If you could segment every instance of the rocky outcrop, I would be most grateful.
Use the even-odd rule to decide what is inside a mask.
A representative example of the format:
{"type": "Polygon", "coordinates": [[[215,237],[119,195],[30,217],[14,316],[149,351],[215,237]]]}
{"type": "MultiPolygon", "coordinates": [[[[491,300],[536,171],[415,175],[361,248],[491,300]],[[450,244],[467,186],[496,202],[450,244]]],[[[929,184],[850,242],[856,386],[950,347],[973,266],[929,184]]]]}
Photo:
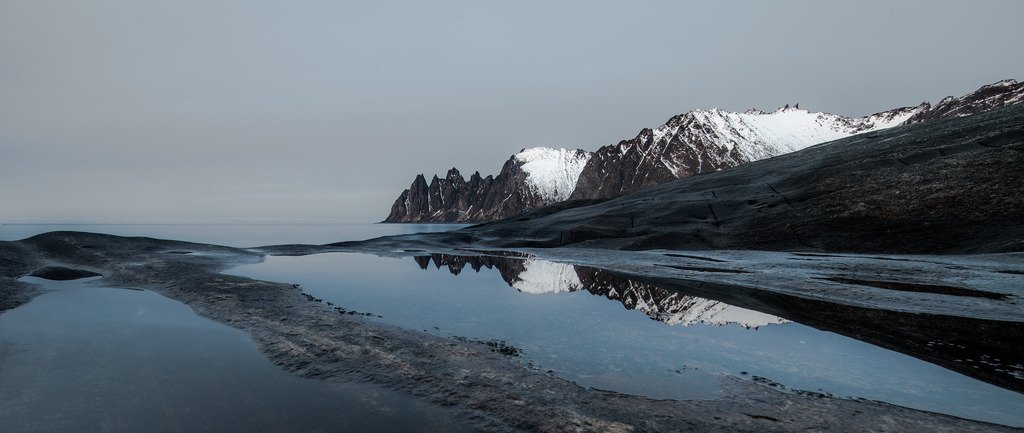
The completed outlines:
{"type": "Polygon", "coordinates": [[[392,206],[391,212],[384,222],[393,223],[415,222],[420,223],[439,223],[478,222],[500,219],[566,200],[570,195],[582,168],[590,156],[589,152],[577,150],[533,148],[524,150],[508,159],[497,176],[482,177],[479,172],[474,172],[467,182],[456,168],[452,168],[443,179],[434,176],[428,184],[424,176],[418,175],[409,188],[402,193],[392,206]]]}

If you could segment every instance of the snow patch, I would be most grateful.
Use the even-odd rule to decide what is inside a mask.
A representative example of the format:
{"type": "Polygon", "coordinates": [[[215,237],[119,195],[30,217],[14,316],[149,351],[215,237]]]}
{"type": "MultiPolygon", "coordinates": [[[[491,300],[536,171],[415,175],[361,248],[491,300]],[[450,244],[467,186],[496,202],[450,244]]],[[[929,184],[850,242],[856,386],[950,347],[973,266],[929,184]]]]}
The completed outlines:
{"type": "Polygon", "coordinates": [[[621,143],[617,146],[621,155],[635,150],[641,154],[641,161],[651,157],[660,159],[661,164],[677,177],[704,171],[705,166],[721,166],[725,162],[718,159],[732,159],[734,164],[764,159],[800,150],[813,145],[843,138],[853,135],[898,126],[916,114],[927,109],[927,104],[915,107],[905,107],[856,118],[818,112],[810,112],[792,105],[770,112],[751,110],[741,113],[730,112],[715,108],[707,110],[694,110],[672,118],[665,124],[652,130],[644,129],[635,139],[621,143]],[[676,158],[692,158],[694,153],[685,149],[708,146],[721,148],[722,152],[699,158],[690,167],[679,164],[676,158]]]}
{"type": "Polygon", "coordinates": [[[796,151],[817,144],[844,138],[852,135],[896,126],[908,119],[919,110],[913,109],[900,109],[858,118],[852,118],[826,113],[818,113],[796,108],[789,108],[770,113],[733,113],[715,109],[706,111],[698,109],[691,113],[702,123],[711,126],[712,131],[731,152],[733,148],[750,160],[758,160],[796,151]]]}
{"type": "Polygon", "coordinates": [[[593,153],[577,149],[556,149],[545,147],[537,147],[524,150],[513,157],[520,163],[521,168],[526,174],[526,179],[529,189],[548,204],[563,201],[569,198],[575,188],[578,179],[593,153]]]}

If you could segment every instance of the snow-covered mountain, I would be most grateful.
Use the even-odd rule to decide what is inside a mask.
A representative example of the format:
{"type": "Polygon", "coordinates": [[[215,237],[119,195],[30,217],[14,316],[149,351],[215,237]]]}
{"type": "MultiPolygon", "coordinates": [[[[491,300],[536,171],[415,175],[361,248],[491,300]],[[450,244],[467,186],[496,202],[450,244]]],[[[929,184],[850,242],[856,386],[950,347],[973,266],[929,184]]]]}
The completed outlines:
{"type": "Polygon", "coordinates": [[[595,199],[616,197],[687,176],[724,169],[744,163],[772,157],[857,134],[931,120],[965,116],[1024,101],[1024,85],[1013,80],[1004,80],[981,88],[961,97],[946,97],[933,107],[927,102],[911,107],[897,108],[862,117],[847,117],[828,113],[812,112],[788,105],[771,112],[752,110],[742,113],[727,112],[719,109],[695,110],[672,117],[663,125],[653,129],[643,129],[635,138],[600,148],[589,161],[580,176],[571,199],[595,199]]]}
{"type": "Polygon", "coordinates": [[[675,116],[659,127],[642,129],[634,138],[600,148],[595,152],[546,148],[525,149],[507,160],[498,176],[482,178],[477,171],[467,183],[454,167],[443,180],[434,176],[429,185],[421,174],[396,201],[386,222],[478,222],[504,218],[569,199],[600,199],[616,197],[687,176],[719,170],[796,151],[814,145],[854,135],[901,125],[974,114],[1024,101],[1024,83],[1004,79],[961,97],[946,97],[933,107],[928,103],[888,110],[862,117],[850,117],[811,111],[788,105],[771,112],[754,110],[738,113],[718,109],[694,110],[675,116]]]}
{"type": "Polygon", "coordinates": [[[600,148],[590,160],[582,173],[571,197],[575,199],[611,198],[691,175],[715,171],[745,163],[796,151],[813,145],[863,133],[900,125],[915,115],[927,110],[928,103],[913,107],[905,107],[856,118],[809,111],[788,105],[772,112],[753,110],[737,113],[716,109],[692,111],[672,117],[663,125],[653,129],[643,129],[635,138],[600,148]]]}

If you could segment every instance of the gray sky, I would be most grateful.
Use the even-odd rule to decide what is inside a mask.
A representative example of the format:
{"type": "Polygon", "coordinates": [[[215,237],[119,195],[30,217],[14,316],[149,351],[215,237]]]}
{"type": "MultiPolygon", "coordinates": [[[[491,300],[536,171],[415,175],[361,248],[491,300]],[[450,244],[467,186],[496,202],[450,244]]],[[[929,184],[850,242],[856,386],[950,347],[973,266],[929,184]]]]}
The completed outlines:
{"type": "Polygon", "coordinates": [[[793,101],[808,109],[855,115],[961,94],[1002,78],[1024,79],[1024,1],[729,2],[635,1],[515,2],[185,1],[144,0],[102,1],[0,0],[0,222],[71,222],[376,221],[386,216],[395,197],[419,173],[442,173],[452,166],[494,174],[507,157],[522,148],[540,145],[591,149],[632,137],[642,127],[659,125],[672,115],[694,108],[771,109],[793,101]]]}

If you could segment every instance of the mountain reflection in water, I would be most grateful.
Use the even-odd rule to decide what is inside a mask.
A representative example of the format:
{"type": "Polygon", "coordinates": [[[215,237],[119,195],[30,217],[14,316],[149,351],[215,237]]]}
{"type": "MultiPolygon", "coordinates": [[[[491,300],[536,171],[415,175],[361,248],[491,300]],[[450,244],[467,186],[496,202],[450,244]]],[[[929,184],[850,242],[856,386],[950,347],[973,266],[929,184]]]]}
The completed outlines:
{"type": "Polygon", "coordinates": [[[420,268],[443,267],[458,276],[467,265],[478,273],[482,268],[496,269],[506,283],[524,293],[570,292],[583,290],[619,302],[627,308],[641,311],[654,320],[670,324],[737,324],[749,329],[792,321],[824,331],[833,332],[887,349],[896,351],[986,382],[1020,393],[1024,392],[1024,354],[1019,343],[1019,335],[1024,332],[1024,323],[931,314],[915,314],[882,309],[860,307],[819,300],[800,298],[758,289],[704,281],[660,281],[656,284],[600,269],[556,263],[514,253],[500,255],[466,256],[435,254],[414,257],[420,268]]]}
{"type": "Polygon", "coordinates": [[[1024,417],[1017,409],[1024,401],[1024,395],[1013,391],[1020,380],[1005,372],[1018,361],[1020,324],[862,308],[788,296],[753,288],[702,281],[659,280],[630,277],[600,269],[554,263],[533,257],[493,253],[477,256],[421,254],[413,260],[356,253],[326,253],[301,256],[267,256],[264,262],[237,266],[228,273],[262,280],[295,283],[312,298],[347,310],[374,314],[360,318],[442,336],[487,341],[502,341],[515,348],[521,362],[585,386],[655,398],[690,399],[714,398],[722,394],[719,376],[747,377],[759,376],[793,389],[869,399],[970,418],[1024,426],[1024,417]],[[957,360],[986,361],[961,365],[957,360]]]}
{"type": "Polygon", "coordinates": [[[602,269],[554,262],[528,257],[486,256],[462,256],[439,254],[433,254],[428,256],[415,256],[414,259],[421,269],[427,269],[432,265],[438,269],[445,267],[454,275],[460,274],[467,265],[477,273],[484,268],[497,270],[508,285],[523,293],[532,294],[584,291],[619,302],[628,309],[641,311],[653,320],[669,324],[686,326],[694,324],[724,325],[733,324],[749,329],[756,329],[765,325],[788,323],[783,318],[713,300],[689,295],[623,277],[602,269]]]}

